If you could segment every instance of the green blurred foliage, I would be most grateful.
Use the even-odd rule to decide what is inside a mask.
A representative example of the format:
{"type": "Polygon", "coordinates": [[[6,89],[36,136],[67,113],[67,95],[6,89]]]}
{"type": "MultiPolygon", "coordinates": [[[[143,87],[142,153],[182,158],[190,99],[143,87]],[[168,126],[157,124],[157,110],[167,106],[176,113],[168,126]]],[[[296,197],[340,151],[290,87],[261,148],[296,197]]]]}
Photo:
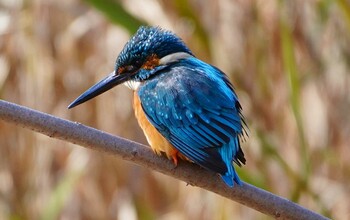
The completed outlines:
{"type": "Polygon", "coordinates": [[[126,10],[124,8],[121,4],[120,2],[111,0],[105,0],[101,1],[97,0],[85,0],[85,2],[89,4],[93,7],[100,11],[112,22],[118,25],[122,26],[132,34],[132,33],[136,32],[140,25],[145,25],[145,22],[144,22],[132,15],[126,10]]]}
{"type": "MultiPolygon", "coordinates": [[[[289,1],[276,0],[262,1],[257,0],[241,1],[222,0],[216,1],[183,0],[169,1],[154,0],[140,1],[93,0],[77,1],[17,1],[2,0],[0,6],[0,98],[55,115],[84,123],[102,130],[146,144],[145,139],[134,118],[131,106],[132,92],[121,86],[83,105],[69,111],[65,108],[71,101],[113,69],[115,58],[126,42],[141,24],[156,25],[172,30],[183,38],[197,57],[218,67],[228,74],[238,93],[249,128],[249,137],[242,143],[247,159],[247,165],[238,169],[239,175],[247,182],[292,200],[306,207],[336,219],[349,219],[350,203],[349,199],[350,167],[350,117],[348,112],[350,108],[350,4],[347,0],[289,1]]],[[[176,180],[98,152],[91,151],[0,122],[0,219],[243,219],[266,219],[263,215],[241,205],[176,180]]]]}

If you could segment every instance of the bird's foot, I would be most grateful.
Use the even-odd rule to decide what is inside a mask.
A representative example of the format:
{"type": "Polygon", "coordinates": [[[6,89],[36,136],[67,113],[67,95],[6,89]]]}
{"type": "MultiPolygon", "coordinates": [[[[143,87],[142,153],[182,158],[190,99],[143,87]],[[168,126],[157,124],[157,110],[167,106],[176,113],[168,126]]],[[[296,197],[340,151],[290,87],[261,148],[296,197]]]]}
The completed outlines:
{"type": "Polygon", "coordinates": [[[178,160],[179,152],[176,150],[175,150],[170,154],[172,155],[170,155],[172,159],[175,166],[176,168],[178,164],[178,160]]]}
{"type": "Polygon", "coordinates": [[[175,163],[175,168],[178,164],[178,161],[177,154],[173,155],[172,154],[172,158],[174,165],[175,163]]]}

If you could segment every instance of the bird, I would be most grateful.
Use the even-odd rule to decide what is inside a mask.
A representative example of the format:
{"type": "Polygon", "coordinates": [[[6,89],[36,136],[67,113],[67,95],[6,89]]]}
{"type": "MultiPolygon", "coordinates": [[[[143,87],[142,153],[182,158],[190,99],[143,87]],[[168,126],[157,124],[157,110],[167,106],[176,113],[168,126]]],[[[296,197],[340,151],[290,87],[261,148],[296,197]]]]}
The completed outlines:
{"type": "Polygon", "coordinates": [[[229,187],[233,187],[235,183],[242,186],[242,182],[237,174],[233,162],[240,166],[247,163],[240,143],[244,135],[246,126],[240,102],[232,84],[226,74],[216,67],[197,58],[180,37],[171,31],[159,27],[149,26],[141,26],[125,45],[116,60],[114,70],[100,81],[88,89],[69,105],[68,110],[95,97],[118,85],[123,84],[134,91],[133,106],[136,118],[152,149],[158,155],[165,154],[177,166],[179,159],[189,161],[220,175],[222,179],[229,187]]]}

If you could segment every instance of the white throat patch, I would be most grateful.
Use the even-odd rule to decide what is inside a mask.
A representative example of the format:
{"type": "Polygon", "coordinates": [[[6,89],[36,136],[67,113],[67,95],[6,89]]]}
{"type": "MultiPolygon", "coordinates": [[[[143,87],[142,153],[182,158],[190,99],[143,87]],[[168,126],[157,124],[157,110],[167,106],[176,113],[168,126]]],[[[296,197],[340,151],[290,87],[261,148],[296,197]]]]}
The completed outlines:
{"type": "Polygon", "coordinates": [[[128,81],[123,83],[125,86],[132,90],[137,90],[141,83],[142,82],[139,82],[134,80],[130,80],[128,81]]]}

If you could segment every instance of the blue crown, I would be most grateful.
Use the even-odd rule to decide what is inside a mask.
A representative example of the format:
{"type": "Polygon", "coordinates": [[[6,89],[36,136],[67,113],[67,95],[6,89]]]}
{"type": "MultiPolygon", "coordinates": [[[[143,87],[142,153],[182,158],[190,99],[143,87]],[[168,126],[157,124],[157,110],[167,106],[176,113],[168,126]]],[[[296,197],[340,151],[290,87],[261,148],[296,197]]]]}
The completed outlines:
{"type": "Polygon", "coordinates": [[[160,59],[165,56],[170,54],[180,52],[184,52],[193,55],[192,53],[182,40],[176,35],[170,31],[164,30],[159,27],[149,27],[141,26],[138,30],[134,36],[130,39],[124,47],[117,59],[115,67],[119,67],[129,65],[134,65],[138,66],[142,65],[147,58],[152,55],[156,55],[160,59]]]}

